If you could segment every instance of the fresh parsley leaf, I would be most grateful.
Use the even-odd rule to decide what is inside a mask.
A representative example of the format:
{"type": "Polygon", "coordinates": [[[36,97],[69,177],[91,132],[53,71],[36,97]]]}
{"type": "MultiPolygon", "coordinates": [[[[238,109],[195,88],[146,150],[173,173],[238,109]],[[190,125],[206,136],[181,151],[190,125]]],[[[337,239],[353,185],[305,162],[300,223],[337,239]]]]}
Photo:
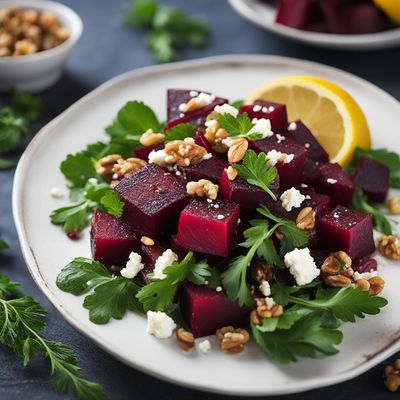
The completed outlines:
{"type": "Polygon", "coordinates": [[[5,107],[0,110],[0,153],[6,153],[10,151],[18,148],[22,139],[29,137],[29,131],[28,124],[26,119],[18,115],[9,107],[5,107]]]}
{"type": "Polygon", "coordinates": [[[364,150],[360,148],[356,148],[354,153],[353,158],[349,166],[348,165],[348,170],[350,173],[354,172],[358,159],[362,156],[366,156],[372,159],[385,165],[389,168],[390,172],[390,186],[394,188],[400,188],[400,155],[397,153],[388,150],[384,148],[378,149],[368,150],[364,150]]]}
{"type": "Polygon", "coordinates": [[[182,123],[175,126],[165,131],[165,141],[182,140],[188,137],[193,137],[194,134],[196,130],[196,129],[195,125],[182,123]]]}
{"type": "Polygon", "coordinates": [[[125,21],[126,25],[136,27],[150,27],[155,14],[158,8],[158,3],[154,0],[131,0],[130,7],[126,15],[125,21]]]}
{"type": "Polygon", "coordinates": [[[9,249],[9,245],[8,244],[5,240],[0,237],[0,250],[5,250],[9,249]]]}
{"type": "Polygon", "coordinates": [[[363,193],[362,188],[356,187],[353,197],[351,205],[353,209],[371,214],[373,221],[374,228],[378,231],[386,235],[391,235],[393,232],[392,227],[387,217],[375,206],[368,201],[367,196],[363,193]]]}
{"type": "Polygon", "coordinates": [[[0,158],[0,169],[8,169],[14,167],[16,164],[16,162],[2,158],[0,158]]]}
{"type": "Polygon", "coordinates": [[[88,202],[84,201],[74,205],[59,208],[51,212],[50,217],[51,222],[56,225],[62,225],[65,232],[75,231],[79,232],[83,230],[89,223],[89,219],[92,211],[89,207],[88,202]]]}
{"type": "Polygon", "coordinates": [[[156,30],[148,35],[147,40],[148,46],[151,52],[153,57],[157,62],[162,63],[166,63],[174,61],[178,58],[178,53],[174,45],[173,36],[170,32],[161,30],[156,30]]]}
{"type": "Polygon", "coordinates": [[[231,105],[239,110],[244,104],[244,100],[240,99],[240,100],[233,101],[231,104],[231,105]]]}
{"type": "Polygon", "coordinates": [[[0,276],[0,298],[4,299],[22,297],[22,295],[18,288],[20,287],[20,283],[10,281],[8,277],[0,276]]]}
{"type": "Polygon", "coordinates": [[[278,253],[272,239],[268,238],[266,238],[257,250],[257,255],[259,258],[263,258],[268,264],[275,266],[279,268],[283,268],[284,264],[282,259],[278,253]]]}
{"type": "Polygon", "coordinates": [[[80,375],[80,370],[75,357],[71,348],[62,343],[49,341],[41,335],[45,325],[46,311],[32,297],[28,296],[7,300],[2,295],[0,297],[0,342],[9,347],[18,355],[23,357],[25,366],[29,363],[37,353],[41,353],[50,361],[51,369],[51,375],[50,382],[59,390],[63,393],[67,393],[71,390],[75,392],[76,397],[81,400],[105,400],[106,396],[103,390],[99,385],[84,379],[80,375]]]}
{"type": "Polygon", "coordinates": [[[106,209],[107,213],[108,213],[118,218],[122,216],[122,215],[124,204],[119,195],[115,191],[111,190],[109,190],[102,196],[100,200],[100,204],[106,209]]]}
{"type": "Polygon", "coordinates": [[[10,106],[15,113],[20,116],[27,119],[29,122],[33,122],[37,120],[43,111],[43,103],[41,98],[32,95],[28,93],[18,91],[14,87],[11,90],[11,97],[10,106]]]}
{"type": "MultiPolygon", "coordinates": [[[[241,164],[234,164],[233,166],[238,172],[240,176],[250,184],[259,187],[269,194],[274,201],[276,197],[269,187],[275,180],[277,175],[277,168],[268,166],[268,160],[266,155],[263,151],[257,155],[253,150],[247,150],[241,164]]],[[[231,114],[223,114],[223,116],[229,115],[231,114]]]]}
{"type": "Polygon", "coordinates": [[[218,121],[219,125],[227,131],[232,136],[246,137],[249,131],[252,129],[253,125],[246,112],[245,112],[235,117],[228,113],[224,113],[218,117],[218,121]]]}
{"type": "Polygon", "coordinates": [[[338,350],[336,346],[341,343],[343,336],[339,330],[329,329],[323,326],[322,313],[318,312],[314,312],[304,316],[293,324],[290,329],[278,329],[272,332],[261,332],[255,325],[251,324],[251,330],[256,341],[263,350],[274,360],[282,364],[287,364],[294,361],[297,361],[299,357],[306,357],[315,358],[319,352],[328,355],[336,354],[338,350]]]}
{"type": "Polygon", "coordinates": [[[120,277],[111,276],[106,267],[99,262],[84,258],[75,258],[73,261],[63,268],[57,278],[57,286],[62,290],[77,295],[89,292],[89,294],[85,297],[83,305],[89,310],[89,318],[93,323],[100,324],[105,324],[112,318],[117,319],[121,319],[125,314],[127,310],[139,312],[143,312],[143,308],[136,298],[140,286],[136,281],[120,277]]]}
{"type": "Polygon", "coordinates": [[[186,280],[198,285],[205,285],[210,277],[215,273],[208,265],[205,260],[197,262],[191,250],[181,262],[172,265],[165,268],[163,272],[166,276],[165,278],[156,280],[145,286],[138,292],[137,297],[144,307],[145,311],[167,311],[173,302],[180,284],[186,280]]]}
{"type": "Polygon", "coordinates": [[[94,161],[90,157],[86,155],[82,152],[67,155],[66,159],[61,163],[60,168],[65,177],[73,186],[78,187],[84,187],[87,183],[88,179],[98,177],[94,165],[94,161]]]}

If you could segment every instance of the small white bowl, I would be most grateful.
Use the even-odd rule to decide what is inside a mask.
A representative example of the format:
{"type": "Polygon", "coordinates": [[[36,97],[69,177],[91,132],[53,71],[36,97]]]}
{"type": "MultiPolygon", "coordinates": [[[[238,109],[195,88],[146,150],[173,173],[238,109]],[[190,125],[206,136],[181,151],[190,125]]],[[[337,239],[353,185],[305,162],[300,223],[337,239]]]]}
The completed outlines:
{"type": "Polygon", "coordinates": [[[37,0],[33,1],[25,0],[6,0],[0,2],[0,8],[12,5],[18,7],[24,7],[32,9],[51,11],[59,17],[61,24],[70,31],[70,37],[63,43],[51,49],[28,55],[12,57],[0,57],[0,91],[7,91],[13,86],[20,90],[32,92],[43,90],[51,86],[61,77],[64,65],[68,57],[80,38],[83,27],[82,21],[78,15],[71,9],[64,5],[54,2],[46,0],[37,0]]]}

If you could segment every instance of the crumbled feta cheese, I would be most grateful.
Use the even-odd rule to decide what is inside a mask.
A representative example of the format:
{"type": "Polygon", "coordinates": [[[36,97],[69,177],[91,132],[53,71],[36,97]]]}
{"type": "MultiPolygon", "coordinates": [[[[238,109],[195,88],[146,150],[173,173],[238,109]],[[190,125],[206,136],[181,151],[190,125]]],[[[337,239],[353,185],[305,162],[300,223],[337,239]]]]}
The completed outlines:
{"type": "Polygon", "coordinates": [[[222,139],[221,143],[228,147],[230,147],[230,145],[233,139],[231,137],[227,137],[227,138],[222,139]]]}
{"type": "Polygon", "coordinates": [[[270,285],[268,281],[264,281],[259,285],[259,289],[262,294],[266,297],[270,296],[271,294],[271,289],[270,285]]]}
{"type": "Polygon", "coordinates": [[[212,199],[208,199],[207,197],[207,202],[211,204],[213,201],[212,199]]]}
{"type": "Polygon", "coordinates": [[[271,309],[276,303],[272,297],[266,297],[265,299],[265,303],[268,309],[271,309]]]}
{"type": "Polygon", "coordinates": [[[211,344],[209,340],[207,339],[198,344],[198,347],[201,353],[206,354],[211,348],[211,344]]]}
{"type": "Polygon", "coordinates": [[[219,204],[215,204],[214,207],[214,208],[218,209],[219,208],[219,204]]]}
{"type": "Polygon", "coordinates": [[[253,110],[255,112],[260,112],[262,110],[262,106],[260,105],[254,105],[253,110]]]}
{"type": "Polygon", "coordinates": [[[305,143],[304,146],[307,150],[308,149],[310,148],[310,144],[309,143],[305,143]]]}
{"type": "Polygon", "coordinates": [[[206,120],[205,125],[207,127],[215,127],[218,123],[218,121],[214,119],[211,119],[207,121],[206,120]]]}
{"type": "Polygon", "coordinates": [[[222,291],[222,287],[221,286],[217,286],[215,290],[218,292],[221,292],[222,291]]]}
{"type": "Polygon", "coordinates": [[[286,139],[286,137],[282,135],[278,134],[276,134],[277,139],[277,143],[279,144],[286,139]]]}
{"type": "Polygon", "coordinates": [[[195,97],[198,96],[199,93],[196,91],[192,91],[194,90],[190,91],[189,93],[191,97],[195,97]]]}
{"type": "Polygon", "coordinates": [[[275,107],[273,106],[269,106],[268,110],[270,113],[274,111],[275,109],[275,107]]]}
{"type": "Polygon", "coordinates": [[[167,163],[166,164],[166,160],[168,156],[164,149],[160,149],[162,150],[154,150],[149,153],[148,158],[148,162],[156,164],[162,167],[165,167],[167,163]]]}
{"type": "Polygon", "coordinates": [[[158,311],[154,312],[155,311],[147,311],[147,333],[148,333],[160,339],[163,339],[171,337],[176,327],[176,325],[172,318],[167,315],[166,313],[158,311]]]}
{"type": "Polygon", "coordinates": [[[210,160],[208,159],[212,158],[212,153],[208,153],[203,156],[203,160],[210,160]]]}
{"type": "Polygon", "coordinates": [[[329,178],[325,181],[330,184],[334,184],[337,183],[337,180],[332,178],[329,178]]]}
{"type": "MultiPolygon", "coordinates": [[[[192,97],[190,101],[196,102],[195,103],[198,109],[206,106],[211,104],[215,99],[214,95],[201,92],[201,93],[194,97],[192,97]]],[[[179,105],[179,111],[184,112],[186,112],[188,108],[188,103],[183,103],[179,105]]]]}
{"type": "Polygon", "coordinates": [[[262,118],[257,120],[255,121],[257,122],[251,121],[255,124],[247,133],[247,134],[260,133],[262,136],[262,138],[270,137],[274,134],[273,133],[271,129],[271,123],[269,119],[262,118]]]}
{"type": "Polygon", "coordinates": [[[355,271],[353,277],[355,281],[363,279],[364,280],[368,280],[370,279],[378,276],[378,272],[375,270],[370,270],[372,271],[362,273],[356,272],[355,271]]]}
{"type": "Polygon", "coordinates": [[[178,257],[176,253],[175,253],[170,249],[168,249],[163,252],[161,256],[158,257],[156,261],[155,266],[153,273],[153,277],[154,279],[158,279],[163,280],[166,276],[163,272],[165,268],[171,265],[175,262],[178,261],[178,257]]]}
{"type": "Polygon", "coordinates": [[[291,122],[288,127],[288,131],[293,131],[297,129],[297,125],[296,122],[291,122]]]}
{"type": "Polygon", "coordinates": [[[239,112],[240,111],[236,108],[227,103],[226,103],[222,105],[218,105],[214,107],[214,111],[221,115],[225,114],[229,114],[236,118],[239,112]]]}
{"type": "Polygon", "coordinates": [[[217,214],[217,219],[220,220],[224,219],[224,215],[220,214],[218,216],[217,214]]]}
{"type": "Polygon", "coordinates": [[[49,192],[51,197],[58,199],[60,199],[64,197],[64,195],[61,189],[57,187],[52,187],[49,192]]]}
{"type": "Polygon", "coordinates": [[[284,258],[285,267],[289,268],[289,272],[292,274],[296,281],[296,284],[300,286],[305,285],[311,282],[320,275],[320,271],[316,265],[312,257],[308,248],[298,249],[297,248],[292,251],[286,254],[284,258]]]}
{"type": "Polygon", "coordinates": [[[302,189],[303,188],[307,188],[308,186],[309,185],[302,183],[304,184],[301,184],[302,189]]]}
{"type": "Polygon", "coordinates": [[[296,208],[300,207],[302,203],[306,198],[300,191],[293,187],[284,192],[280,197],[281,202],[282,206],[286,211],[291,212],[292,208],[296,208]]]}
{"type": "Polygon", "coordinates": [[[263,113],[268,113],[269,112],[268,107],[263,107],[262,110],[263,113]]]}
{"type": "Polygon", "coordinates": [[[132,279],[133,278],[144,268],[144,264],[141,262],[142,258],[140,254],[133,252],[131,252],[129,256],[129,260],[127,261],[126,266],[125,268],[121,269],[120,274],[124,277],[128,279],[132,279]]]}

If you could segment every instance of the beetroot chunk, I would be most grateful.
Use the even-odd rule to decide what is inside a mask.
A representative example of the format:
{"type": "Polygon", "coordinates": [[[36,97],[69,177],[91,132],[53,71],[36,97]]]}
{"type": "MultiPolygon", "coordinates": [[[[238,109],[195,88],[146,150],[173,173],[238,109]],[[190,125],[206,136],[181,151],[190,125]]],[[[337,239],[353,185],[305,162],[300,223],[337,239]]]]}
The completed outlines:
{"type": "Polygon", "coordinates": [[[218,183],[220,177],[227,163],[221,159],[213,156],[209,159],[205,160],[198,164],[192,165],[188,167],[182,168],[188,181],[197,181],[201,179],[206,179],[211,181],[215,183],[218,183]]]}
{"type": "Polygon", "coordinates": [[[194,198],[182,212],[179,219],[178,228],[177,243],[181,246],[194,251],[224,257],[228,257],[237,236],[237,222],[239,217],[240,209],[239,205],[230,202],[217,200],[210,203],[203,199],[194,198]]]}
{"type": "Polygon", "coordinates": [[[302,146],[296,143],[290,138],[279,135],[273,135],[273,136],[257,141],[249,141],[249,147],[257,152],[257,153],[262,152],[268,153],[269,151],[274,150],[294,156],[293,160],[288,163],[277,162],[276,167],[279,175],[281,191],[300,184],[304,181],[304,171],[307,154],[307,150],[302,146]]]}
{"type": "Polygon", "coordinates": [[[200,127],[203,127],[207,116],[213,110],[215,106],[228,103],[227,99],[216,97],[212,103],[204,107],[194,111],[185,113],[182,113],[179,109],[180,104],[188,102],[193,96],[190,94],[201,93],[201,91],[176,89],[169,89],[167,93],[167,112],[168,124],[165,129],[168,129],[180,123],[192,123],[200,127]]]}
{"type": "MultiPolygon", "coordinates": [[[[260,188],[250,184],[238,175],[233,181],[229,180],[226,169],[224,169],[219,180],[219,192],[225,199],[239,204],[241,209],[247,211],[254,211],[260,204],[266,204],[268,208],[269,208],[273,201],[270,195],[260,188]]],[[[278,175],[274,182],[270,185],[270,189],[278,199],[280,193],[279,176],[278,175]]]]}
{"type": "Polygon", "coordinates": [[[317,180],[315,187],[318,192],[325,194],[331,197],[333,204],[347,205],[352,199],[355,187],[350,178],[338,163],[333,164],[326,164],[320,168],[317,180]]]}
{"type": "Polygon", "coordinates": [[[353,178],[354,183],[362,189],[370,201],[375,202],[384,202],[386,198],[389,188],[389,171],[388,167],[381,163],[370,159],[370,158],[363,156],[358,160],[353,178]]]}
{"type": "Polygon", "coordinates": [[[345,251],[351,258],[355,260],[368,255],[375,251],[375,247],[373,237],[372,218],[370,214],[362,213],[342,206],[338,206],[322,218],[319,223],[318,231],[321,247],[331,249],[336,251],[341,250],[345,251]]]}
{"type": "Polygon", "coordinates": [[[318,2],[315,0],[281,0],[278,10],[278,13],[276,18],[276,22],[296,29],[305,29],[311,23],[317,20],[321,19],[321,12],[318,6],[318,2]]]}
{"type": "Polygon", "coordinates": [[[107,266],[124,266],[128,260],[129,255],[132,251],[136,251],[139,247],[139,241],[135,234],[130,230],[124,221],[101,211],[95,211],[92,217],[90,236],[91,236],[91,247],[93,259],[97,260],[107,266]]]}
{"type": "Polygon", "coordinates": [[[127,221],[133,230],[141,234],[152,237],[160,236],[165,232],[173,227],[177,216],[189,201],[189,197],[183,184],[179,182],[176,178],[155,164],[150,164],[131,175],[125,178],[115,187],[115,191],[120,195],[124,202],[123,218],[127,221]]]}
{"type": "Polygon", "coordinates": [[[364,257],[360,259],[355,261],[352,266],[353,270],[357,272],[362,273],[374,271],[378,271],[378,264],[376,260],[376,259],[368,257],[364,257]]]}
{"type": "Polygon", "coordinates": [[[155,151],[160,150],[164,148],[164,143],[160,143],[153,145],[139,148],[134,150],[134,154],[136,157],[141,159],[147,162],[148,161],[148,157],[151,151],[155,151]]]}
{"type": "Polygon", "coordinates": [[[180,298],[180,302],[182,313],[194,336],[199,337],[215,334],[216,330],[222,327],[230,325],[235,327],[247,325],[246,321],[249,313],[248,309],[240,307],[237,302],[232,302],[222,293],[209,288],[205,286],[197,286],[186,282],[181,289],[180,298]]]}
{"type": "Polygon", "coordinates": [[[203,147],[207,150],[208,153],[212,153],[212,147],[210,143],[206,138],[203,131],[199,131],[195,133],[194,139],[196,144],[203,147]]]}
{"type": "Polygon", "coordinates": [[[253,105],[245,105],[240,108],[240,113],[246,112],[251,120],[254,118],[260,119],[262,118],[269,119],[271,123],[271,127],[273,131],[278,132],[285,132],[288,124],[286,105],[282,104],[275,103],[262,100],[256,100],[253,105]]]}
{"type": "Polygon", "coordinates": [[[329,160],[329,155],[320,144],[312,133],[304,124],[301,120],[298,120],[289,124],[288,130],[291,138],[297,143],[305,147],[308,151],[308,156],[311,160],[318,161],[326,164],[329,160]]]}

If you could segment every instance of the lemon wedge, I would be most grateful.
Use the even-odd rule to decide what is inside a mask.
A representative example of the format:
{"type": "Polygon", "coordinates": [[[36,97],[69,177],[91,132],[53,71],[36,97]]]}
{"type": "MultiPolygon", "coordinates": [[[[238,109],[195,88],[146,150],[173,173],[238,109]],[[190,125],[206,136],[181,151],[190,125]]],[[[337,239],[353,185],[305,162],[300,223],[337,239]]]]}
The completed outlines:
{"type": "Polygon", "coordinates": [[[395,22],[395,23],[400,24],[400,0],[373,0],[374,4],[379,8],[391,19],[395,22]]]}
{"type": "Polygon", "coordinates": [[[301,119],[313,133],[329,155],[331,162],[336,162],[344,166],[350,161],[356,146],[365,149],[370,149],[370,134],[366,117],[352,96],[339,86],[327,80],[309,76],[286,76],[266,83],[253,91],[246,100],[246,104],[252,104],[255,100],[260,99],[286,104],[287,108],[289,121],[301,119]]]}

